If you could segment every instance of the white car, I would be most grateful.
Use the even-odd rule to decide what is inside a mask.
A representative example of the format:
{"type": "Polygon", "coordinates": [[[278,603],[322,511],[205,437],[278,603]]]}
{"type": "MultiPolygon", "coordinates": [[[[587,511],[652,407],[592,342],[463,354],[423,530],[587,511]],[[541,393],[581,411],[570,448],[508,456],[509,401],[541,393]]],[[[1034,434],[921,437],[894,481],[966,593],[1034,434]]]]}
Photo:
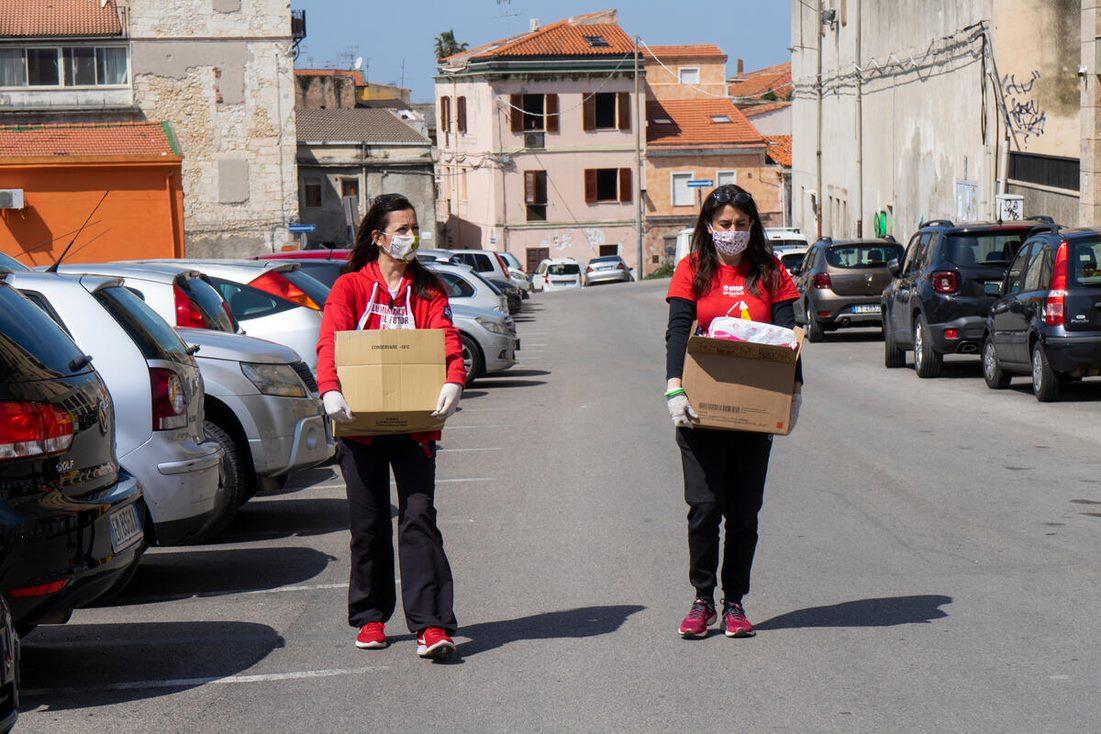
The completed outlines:
{"type": "Polygon", "coordinates": [[[511,283],[521,291],[530,288],[530,283],[522,273],[518,277],[512,274],[509,264],[505,261],[500,253],[490,250],[463,249],[450,251],[454,256],[454,261],[468,265],[477,273],[487,278],[494,278],[511,283]]]}
{"type": "Polygon", "coordinates": [[[533,288],[538,291],[555,291],[582,287],[581,267],[574,258],[544,259],[537,268],[532,280],[533,288]]]}
{"type": "Polygon", "coordinates": [[[796,228],[766,228],[765,233],[769,243],[775,255],[779,257],[794,250],[801,250],[805,252],[809,247],[809,243],[806,237],[796,228]]]}
{"type": "Polygon", "coordinates": [[[801,265],[809,248],[804,247],[802,248],[789,248],[777,253],[776,254],[787,271],[793,277],[798,274],[801,265]]]}

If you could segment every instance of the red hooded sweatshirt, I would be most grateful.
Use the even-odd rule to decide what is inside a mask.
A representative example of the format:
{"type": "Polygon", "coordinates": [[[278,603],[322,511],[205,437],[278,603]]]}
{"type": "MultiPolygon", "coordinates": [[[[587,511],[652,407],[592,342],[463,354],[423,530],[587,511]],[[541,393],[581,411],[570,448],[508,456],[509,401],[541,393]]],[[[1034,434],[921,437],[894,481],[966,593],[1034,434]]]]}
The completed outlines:
{"type": "MultiPolygon", "coordinates": [[[[414,328],[445,330],[446,381],[464,386],[466,377],[460,334],[453,323],[449,301],[442,287],[430,299],[417,298],[412,291],[412,278],[404,274],[396,296],[392,296],[377,262],[370,262],[359,271],[342,275],[334,283],[325,305],[317,351],[318,388],[321,395],[341,388],[335,365],[335,331],[382,328],[384,320],[390,326],[412,321],[414,328]]],[[[410,435],[422,444],[440,439],[440,431],[410,435]]],[[[370,436],[354,439],[370,443],[370,436]]]]}

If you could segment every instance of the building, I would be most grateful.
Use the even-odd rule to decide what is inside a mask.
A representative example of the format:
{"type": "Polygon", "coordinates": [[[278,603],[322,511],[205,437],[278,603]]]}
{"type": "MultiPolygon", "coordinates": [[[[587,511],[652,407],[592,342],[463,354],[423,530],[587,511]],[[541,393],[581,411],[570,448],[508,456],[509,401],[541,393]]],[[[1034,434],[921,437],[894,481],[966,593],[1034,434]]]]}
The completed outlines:
{"type": "MultiPolygon", "coordinates": [[[[545,257],[573,257],[583,262],[600,254],[619,253],[631,266],[638,265],[639,168],[637,155],[641,140],[635,72],[635,44],[617,23],[615,10],[570,18],[541,27],[534,21],[529,32],[488,43],[442,60],[436,80],[439,209],[443,224],[443,246],[508,250],[532,268],[545,257]]],[[[642,89],[645,72],[641,69],[637,83],[642,89]]]]}
{"type": "Polygon", "coordinates": [[[82,124],[0,126],[0,189],[16,191],[15,200],[2,202],[0,210],[0,251],[30,266],[51,264],[73,242],[65,260],[71,262],[153,257],[181,257],[184,250],[183,205],[181,158],[168,123],[86,123],[82,124]]]}
{"type": "Polygon", "coordinates": [[[302,222],[316,225],[318,230],[308,236],[308,242],[316,244],[346,246],[353,242],[355,229],[371,200],[382,193],[401,193],[408,197],[416,209],[424,247],[434,246],[436,215],[435,171],[430,141],[387,109],[358,108],[354,109],[304,109],[298,111],[298,188],[301,197],[299,207],[302,222]]]}
{"type": "Polygon", "coordinates": [[[792,78],[792,66],[791,61],[749,72],[744,72],[744,60],[737,59],[737,76],[728,79],[727,94],[740,106],[790,100],[794,90],[792,78]]]}
{"type": "Polygon", "coordinates": [[[364,81],[357,91],[357,98],[360,103],[382,100],[399,100],[408,104],[411,98],[411,89],[392,85],[364,81]]]}
{"type": "Polygon", "coordinates": [[[889,0],[827,1],[821,18],[812,4],[792,0],[793,102],[793,216],[806,232],[816,232],[841,237],[891,233],[902,242],[926,219],[964,221],[1046,213],[1066,225],[1101,224],[1101,201],[1091,180],[1101,168],[1097,106],[1099,16],[1095,4],[1073,0],[1039,3],[1022,0],[923,0],[902,4],[889,0]],[[821,52],[821,85],[816,75],[821,52]]]}
{"type": "Polygon", "coordinates": [[[761,133],[766,136],[783,135],[790,136],[792,132],[792,101],[779,101],[756,104],[743,104],[738,107],[761,133]]]}
{"type": "Polygon", "coordinates": [[[677,234],[685,228],[695,226],[702,197],[710,192],[714,186],[735,183],[751,193],[758,205],[764,226],[780,225],[782,219],[779,181],[769,161],[766,141],[729,99],[703,98],[654,100],[647,103],[647,137],[645,210],[646,222],[646,253],[649,269],[673,264],[677,234]],[[690,188],[689,181],[708,179],[713,185],[705,188],[690,188]]]}
{"type": "MultiPolygon", "coordinates": [[[[185,253],[190,256],[240,256],[272,249],[287,241],[287,225],[298,214],[295,157],[292,13],[286,0],[175,0],[171,3],[140,0],[7,0],[0,5],[0,124],[169,121],[183,164],[185,253]]],[[[295,17],[300,32],[303,26],[301,16],[295,17]]]]}
{"type": "Polygon", "coordinates": [[[355,70],[327,69],[299,69],[295,68],[295,109],[350,109],[357,106],[358,89],[366,84],[361,71],[355,70]]]}
{"type": "Polygon", "coordinates": [[[647,74],[647,95],[649,99],[695,99],[707,97],[722,98],[726,96],[726,70],[727,56],[717,45],[706,43],[702,44],[646,46],[642,52],[647,74]]]}

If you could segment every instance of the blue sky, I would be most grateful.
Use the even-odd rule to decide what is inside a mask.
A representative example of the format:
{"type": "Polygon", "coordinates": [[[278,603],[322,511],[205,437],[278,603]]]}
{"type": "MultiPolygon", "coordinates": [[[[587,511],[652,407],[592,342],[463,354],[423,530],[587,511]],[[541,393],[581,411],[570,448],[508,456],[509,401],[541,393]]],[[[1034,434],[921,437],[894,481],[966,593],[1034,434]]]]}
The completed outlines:
{"type": "Polygon", "coordinates": [[[405,62],[405,86],[413,88],[413,101],[431,101],[435,68],[433,45],[436,34],[453,28],[457,39],[473,46],[528,30],[529,18],[538,18],[544,24],[569,16],[615,7],[619,10],[619,22],[629,34],[638,33],[648,44],[716,43],[729,55],[728,71],[733,74],[737,57],[745,58],[747,70],[780,63],[790,58],[790,3],[786,0],[720,0],[714,3],[697,0],[608,0],[514,0],[501,4],[496,0],[292,0],[292,8],[306,10],[308,36],[302,45],[298,66],[340,66],[341,55],[351,49],[365,60],[369,80],[387,83],[400,83],[403,58],[405,62]]]}

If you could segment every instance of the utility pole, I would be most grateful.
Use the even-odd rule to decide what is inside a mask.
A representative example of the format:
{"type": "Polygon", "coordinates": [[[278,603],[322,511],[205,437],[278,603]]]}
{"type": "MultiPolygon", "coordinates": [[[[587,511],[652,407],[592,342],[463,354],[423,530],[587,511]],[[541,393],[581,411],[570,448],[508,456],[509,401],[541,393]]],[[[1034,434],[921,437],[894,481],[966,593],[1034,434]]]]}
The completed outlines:
{"type": "Polygon", "coordinates": [[[857,204],[856,237],[863,238],[864,188],[863,148],[863,120],[862,75],[861,68],[862,62],[862,0],[856,0],[855,11],[856,55],[856,125],[857,147],[857,204]]]}
{"type": "Polygon", "coordinates": [[[817,98],[816,166],[817,174],[817,200],[816,213],[817,239],[821,239],[823,234],[823,222],[822,211],[824,200],[822,164],[822,119],[823,109],[822,66],[823,60],[822,45],[824,40],[823,25],[823,0],[817,0],[817,14],[814,25],[816,29],[817,43],[817,72],[816,76],[817,98]]]}
{"type": "Polygon", "coordinates": [[[644,251],[642,221],[642,209],[643,205],[642,196],[643,189],[641,143],[641,134],[642,124],[641,120],[642,104],[640,96],[639,61],[639,37],[636,33],[634,47],[634,89],[635,111],[636,163],[636,172],[635,176],[637,190],[635,220],[637,235],[637,258],[638,265],[636,281],[641,284],[644,274],[644,251]]]}

